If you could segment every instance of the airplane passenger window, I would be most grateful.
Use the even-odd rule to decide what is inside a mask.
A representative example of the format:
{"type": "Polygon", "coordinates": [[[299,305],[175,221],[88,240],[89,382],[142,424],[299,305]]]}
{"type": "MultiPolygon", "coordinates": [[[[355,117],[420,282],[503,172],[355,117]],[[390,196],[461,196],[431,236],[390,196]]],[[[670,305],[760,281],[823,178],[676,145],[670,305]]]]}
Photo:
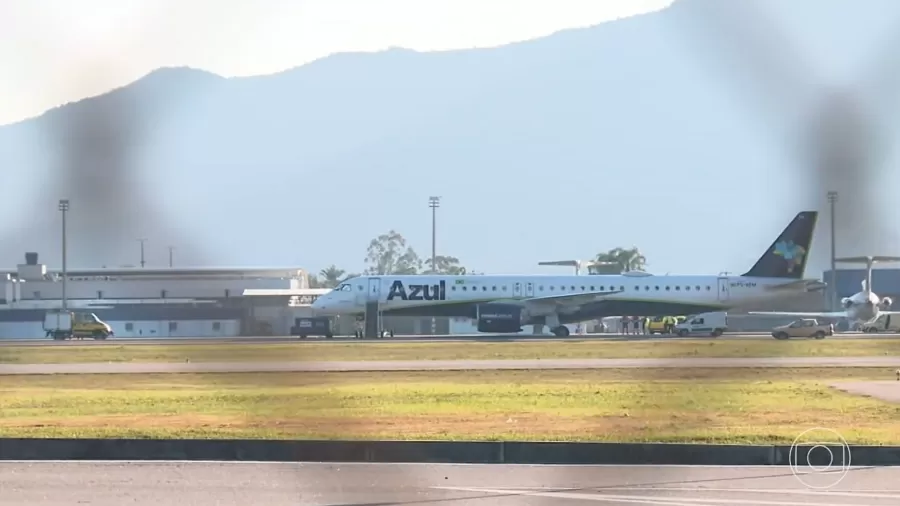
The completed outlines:
{"type": "Polygon", "coordinates": [[[585,291],[585,286],[581,286],[581,290],[584,291],[585,291]]]}
{"type": "Polygon", "coordinates": [[[634,286],[634,288],[635,290],[639,290],[639,286],[634,286]]]}
{"type": "Polygon", "coordinates": [[[465,286],[463,286],[462,289],[463,291],[467,291],[467,287],[465,286]]]}
{"type": "Polygon", "coordinates": [[[670,289],[669,285],[668,287],[667,285],[665,288],[666,291],[669,291],[670,289]]]}
{"type": "Polygon", "coordinates": [[[699,286],[695,286],[696,291],[700,291],[701,289],[701,287],[699,286]]]}
{"type": "Polygon", "coordinates": [[[451,290],[454,291],[456,290],[456,287],[455,286],[451,286],[451,290]]]}
{"type": "Polygon", "coordinates": [[[502,290],[505,291],[507,290],[507,287],[506,286],[502,286],[502,290]]]}
{"type": "Polygon", "coordinates": [[[492,291],[497,291],[497,287],[495,286],[493,286],[492,289],[492,291]]]}
{"type": "Polygon", "coordinates": [[[690,286],[686,286],[685,289],[685,290],[690,291],[691,287],[690,286]]]}
{"type": "Polygon", "coordinates": [[[590,286],[590,291],[595,291],[595,287],[594,286],[590,286]]]}
{"type": "Polygon", "coordinates": [[[710,288],[712,287],[708,286],[706,287],[707,291],[709,291],[712,289],[710,288]]]}
{"type": "Polygon", "coordinates": [[[645,286],[645,291],[650,291],[650,287],[649,286],[645,286]]]}
{"type": "Polygon", "coordinates": [[[482,287],[483,291],[487,291],[487,288],[488,287],[484,286],[482,287]]]}
{"type": "Polygon", "coordinates": [[[571,291],[575,291],[575,286],[570,286],[571,291]]]}
{"type": "Polygon", "coordinates": [[[543,291],[544,289],[543,285],[540,285],[538,289],[540,290],[538,291],[543,291]]]}
{"type": "Polygon", "coordinates": [[[678,286],[676,286],[675,289],[676,291],[680,291],[680,287],[678,286]]]}
{"type": "Polygon", "coordinates": [[[655,286],[655,290],[658,291],[660,290],[660,287],[659,286],[655,286]]]}
{"type": "Polygon", "coordinates": [[[619,287],[621,291],[624,291],[625,290],[624,286],[621,286],[619,287]]]}
{"type": "Polygon", "coordinates": [[[603,286],[601,286],[600,289],[600,291],[605,291],[605,287],[603,286]]]}

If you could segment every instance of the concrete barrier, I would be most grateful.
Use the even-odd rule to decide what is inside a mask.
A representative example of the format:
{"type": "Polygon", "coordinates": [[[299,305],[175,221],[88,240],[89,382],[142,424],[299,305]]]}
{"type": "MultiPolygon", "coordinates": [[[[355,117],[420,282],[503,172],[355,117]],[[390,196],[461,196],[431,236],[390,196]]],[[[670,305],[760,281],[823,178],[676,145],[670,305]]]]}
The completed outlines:
{"type": "Polygon", "coordinates": [[[830,451],[802,447],[792,452],[790,446],[752,445],[657,444],[620,443],[396,441],[184,440],[46,439],[0,439],[0,460],[135,460],[327,462],[436,463],[623,465],[711,465],[734,466],[788,465],[792,463],[826,465],[831,458],[834,465],[848,464],[854,466],[900,466],[900,447],[871,446],[831,447],[830,451]]]}

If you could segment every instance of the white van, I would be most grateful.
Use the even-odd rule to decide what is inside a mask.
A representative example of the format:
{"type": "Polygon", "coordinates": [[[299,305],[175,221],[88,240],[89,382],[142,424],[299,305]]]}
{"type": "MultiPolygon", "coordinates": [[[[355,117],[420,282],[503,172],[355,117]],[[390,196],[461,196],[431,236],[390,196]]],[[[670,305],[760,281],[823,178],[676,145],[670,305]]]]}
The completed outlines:
{"type": "Polygon", "coordinates": [[[717,337],[723,334],[727,329],[727,313],[723,312],[713,312],[689,316],[683,322],[676,325],[674,331],[678,336],[683,337],[693,334],[698,334],[709,335],[717,337]]]}
{"type": "Polygon", "coordinates": [[[900,315],[881,314],[877,319],[870,323],[865,324],[861,326],[861,330],[866,333],[896,333],[900,332],[900,315]]]}

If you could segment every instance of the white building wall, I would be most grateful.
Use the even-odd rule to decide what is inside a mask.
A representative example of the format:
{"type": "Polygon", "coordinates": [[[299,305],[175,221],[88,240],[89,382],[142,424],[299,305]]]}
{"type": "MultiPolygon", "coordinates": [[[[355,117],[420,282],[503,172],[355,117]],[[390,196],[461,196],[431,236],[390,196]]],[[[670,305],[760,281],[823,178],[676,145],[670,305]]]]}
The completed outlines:
{"type": "MultiPolygon", "coordinates": [[[[240,322],[236,320],[224,320],[220,321],[204,320],[184,320],[180,321],[139,321],[135,322],[113,321],[105,321],[112,327],[115,337],[154,338],[177,337],[236,337],[240,335],[240,322]]],[[[45,339],[45,332],[42,326],[42,322],[5,322],[0,324],[0,339],[45,339]]]]}
{"type": "MultiPolygon", "coordinates": [[[[150,279],[130,278],[132,279],[95,280],[83,280],[69,279],[66,289],[68,299],[144,299],[175,298],[213,298],[240,297],[245,289],[287,289],[299,284],[299,280],[271,278],[253,279],[150,279]]],[[[7,300],[11,300],[15,285],[20,287],[22,300],[62,299],[62,282],[49,280],[16,282],[5,280],[0,280],[4,287],[0,293],[5,293],[7,300]]]]}

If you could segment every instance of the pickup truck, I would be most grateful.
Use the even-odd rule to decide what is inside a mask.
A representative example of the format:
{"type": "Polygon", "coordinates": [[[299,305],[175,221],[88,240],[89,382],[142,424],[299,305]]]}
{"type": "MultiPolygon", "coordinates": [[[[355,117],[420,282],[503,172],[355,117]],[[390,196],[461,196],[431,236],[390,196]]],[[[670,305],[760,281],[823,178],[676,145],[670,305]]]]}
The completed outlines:
{"type": "Polygon", "coordinates": [[[807,338],[824,339],[825,337],[834,335],[834,328],[833,324],[820,323],[815,319],[799,319],[787,325],[780,326],[773,328],[772,335],[775,339],[784,340],[791,338],[807,338]]]}

